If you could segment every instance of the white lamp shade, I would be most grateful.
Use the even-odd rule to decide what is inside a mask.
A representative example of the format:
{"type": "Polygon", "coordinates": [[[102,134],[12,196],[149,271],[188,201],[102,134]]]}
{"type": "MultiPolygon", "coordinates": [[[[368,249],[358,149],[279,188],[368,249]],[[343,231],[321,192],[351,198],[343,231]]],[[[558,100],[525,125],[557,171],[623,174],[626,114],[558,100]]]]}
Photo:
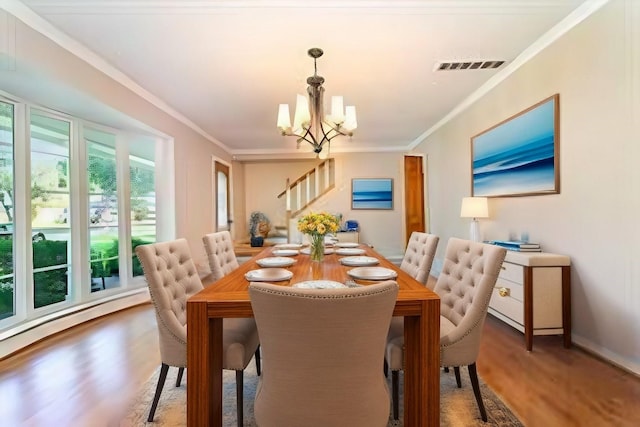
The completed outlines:
{"type": "Polygon", "coordinates": [[[346,112],[344,121],[343,126],[346,129],[350,131],[356,129],[357,127],[356,111],[356,107],[354,106],[346,106],[346,112]]]}
{"type": "Polygon", "coordinates": [[[279,104],[278,116],[277,121],[277,127],[284,130],[291,128],[290,113],[288,104],[279,104]]]}
{"type": "Polygon", "coordinates": [[[307,99],[305,96],[298,94],[297,97],[296,107],[293,126],[294,132],[298,132],[302,130],[306,126],[310,123],[311,116],[310,118],[309,104],[307,99]]]}
{"type": "Polygon", "coordinates": [[[488,218],[488,199],[485,197],[464,197],[462,201],[461,211],[460,216],[463,218],[488,218]]]}
{"type": "Polygon", "coordinates": [[[345,120],[344,110],[343,103],[343,96],[332,96],[331,101],[332,99],[331,106],[332,104],[330,120],[334,123],[337,124],[342,124],[345,120]]]}

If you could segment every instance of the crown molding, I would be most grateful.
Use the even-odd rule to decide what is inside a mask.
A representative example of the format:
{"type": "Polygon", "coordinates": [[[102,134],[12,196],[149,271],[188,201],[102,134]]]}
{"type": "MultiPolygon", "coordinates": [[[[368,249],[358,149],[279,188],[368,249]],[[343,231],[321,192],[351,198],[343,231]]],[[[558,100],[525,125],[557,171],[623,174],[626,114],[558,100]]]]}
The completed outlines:
{"type": "Polygon", "coordinates": [[[193,130],[228,153],[230,153],[230,148],[209,134],[192,121],[173,108],[163,100],[145,89],[119,70],[114,67],[75,39],[65,34],[21,2],[16,0],[0,0],[0,7],[19,19],[25,24],[76,56],[130,90],[153,105],[193,130]]]}
{"type": "Polygon", "coordinates": [[[483,85],[466,98],[439,121],[408,145],[410,151],[435,132],[464,111],[489,92],[535,56],[581,22],[590,16],[610,1],[608,0],[588,0],[576,9],[542,36],[525,50],[502,70],[493,76],[483,85]]]}

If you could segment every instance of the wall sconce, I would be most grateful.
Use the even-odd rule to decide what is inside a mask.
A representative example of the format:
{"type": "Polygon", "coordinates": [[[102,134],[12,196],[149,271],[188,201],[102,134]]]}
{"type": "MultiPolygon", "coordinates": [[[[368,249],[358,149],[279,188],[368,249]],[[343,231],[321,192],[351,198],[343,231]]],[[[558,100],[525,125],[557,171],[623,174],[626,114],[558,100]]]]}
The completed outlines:
{"type": "Polygon", "coordinates": [[[460,214],[461,218],[472,218],[470,226],[470,240],[477,242],[482,242],[479,225],[478,218],[488,218],[488,199],[485,197],[464,197],[462,201],[461,212],[460,214]]]}

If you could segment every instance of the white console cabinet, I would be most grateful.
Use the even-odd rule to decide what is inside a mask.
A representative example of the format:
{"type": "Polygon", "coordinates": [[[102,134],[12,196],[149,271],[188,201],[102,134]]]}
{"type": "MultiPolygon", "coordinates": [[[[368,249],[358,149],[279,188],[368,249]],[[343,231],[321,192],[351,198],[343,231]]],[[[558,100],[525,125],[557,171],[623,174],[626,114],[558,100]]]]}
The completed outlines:
{"type": "Polygon", "coordinates": [[[565,348],[571,347],[571,307],[570,284],[570,258],[566,256],[541,252],[522,252],[508,251],[490,301],[489,312],[501,320],[524,333],[527,351],[532,351],[533,335],[551,335],[562,334],[565,348]]]}

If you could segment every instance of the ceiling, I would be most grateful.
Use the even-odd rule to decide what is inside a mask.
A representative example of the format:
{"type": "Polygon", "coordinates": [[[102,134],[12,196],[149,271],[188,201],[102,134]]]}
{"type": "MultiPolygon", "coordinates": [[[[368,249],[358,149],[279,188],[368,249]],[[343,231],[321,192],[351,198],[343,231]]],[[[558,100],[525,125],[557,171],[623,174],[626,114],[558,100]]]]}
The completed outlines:
{"type": "Polygon", "coordinates": [[[318,74],[325,78],[325,105],[331,95],[344,95],[345,104],[357,107],[358,128],[352,138],[336,138],[331,146],[331,152],[404,151],[413,147],[448,117],[463,109],[551,41],[592,12],[589,0],[513,0],[333,1],[195,1],[25,0],[21,3],[53,25],[48,34],[58,33],[68,46],[98,66],[171,113],[238,158],[255,154],[309,153],[311,147],[305,142],[297,152],[294,138],[281,136],[276,127],[278,103],[289,103],[293,112],[297,92],[305,94],[307,77],[313,74],[313,60],[306,54],[309,47],[321,47],[325,53],[318,61],[318,74]],[[502,60],[506,63],[497,69],[433,71],[438,61],[467,61],[472,60],[502,60]]]}

